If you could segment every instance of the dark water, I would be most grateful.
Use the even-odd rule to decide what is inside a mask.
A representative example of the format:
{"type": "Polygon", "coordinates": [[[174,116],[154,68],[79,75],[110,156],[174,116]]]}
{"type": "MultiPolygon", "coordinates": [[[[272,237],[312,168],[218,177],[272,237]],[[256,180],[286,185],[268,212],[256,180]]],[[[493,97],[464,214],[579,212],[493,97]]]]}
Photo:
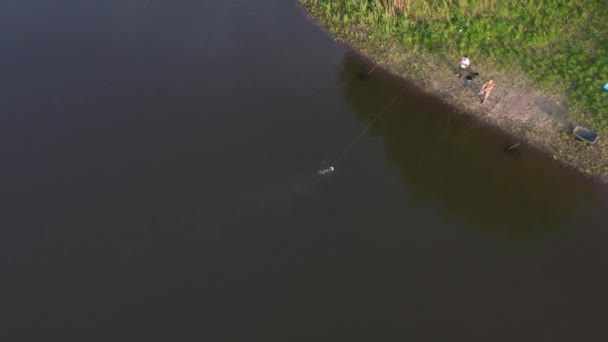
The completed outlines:
{"type": "Polygon", "coordinates": [[[365,82],[356,76],[371,66],[330,38],[307,18],[294,0],[116,1],[20,0],[0,4],[0,139],[2,191],[0,197],[0,341],[607,341],[608,293],[608,197],[605,189],[556,164],[551,158],[523,145],[516,154],[502,151],[516,142],[492,129],[482,127],[379,69],[365,82]],[[315,171],[335,158],[400,90],[404,92],[336,166],[335,174],[316,178],[315,171]]]}

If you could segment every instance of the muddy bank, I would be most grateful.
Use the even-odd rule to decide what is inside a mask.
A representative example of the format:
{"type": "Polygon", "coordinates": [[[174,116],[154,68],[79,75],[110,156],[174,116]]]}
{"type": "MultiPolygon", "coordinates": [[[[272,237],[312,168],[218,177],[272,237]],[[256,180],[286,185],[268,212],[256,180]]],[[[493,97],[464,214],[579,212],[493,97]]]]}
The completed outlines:
{"type": "Polygon", "coordinates": [[[516,68],[502,70],[487,61],[476,60],[474,55],[470,54],[471,64],[466,75],[457,75],[459,56],[448,56],[420,51],[406,51],[398,41],[371,39],[367,28],[354,25],[345,25],[313,5],[303,3],[304,6],[315,21],[326,27],[335,39],[353,48],[367,57],[374,63],[396,75],[403,77],[456,108],[457,112],[465,112],[475,116],[482,123],[495,126],[510,134],[523,146],[527,144],[543,150],[551,155],[554,159],[595,179],[608,183],[608,146],[602,136],[594,146],[576,140],[571,131],[578,123],[569,121],[567,116],[568,100],[567,94],[559,90],[541,91],[539,86],[523,72],[516,68]],[[488,99],[482,103],[482,98],[479,92],[482,86],[490,77],[494,80],[495,85],[488,99]],[[480,74],[470,83],[466,83],[464,76],[476,72],[480,74]]]}

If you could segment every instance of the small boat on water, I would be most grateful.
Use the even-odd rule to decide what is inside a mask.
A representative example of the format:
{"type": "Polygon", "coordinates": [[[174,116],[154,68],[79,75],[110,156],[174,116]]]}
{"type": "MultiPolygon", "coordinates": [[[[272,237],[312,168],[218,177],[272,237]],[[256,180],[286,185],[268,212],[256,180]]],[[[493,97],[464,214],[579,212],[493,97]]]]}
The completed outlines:
{"type": "Polygon", "coordinates": [[[578,138],[589,143],[593,144],[598,140],[599,136],[595,133],[581,126],[576,126],[573,131],[573,134],[578,138]]]}

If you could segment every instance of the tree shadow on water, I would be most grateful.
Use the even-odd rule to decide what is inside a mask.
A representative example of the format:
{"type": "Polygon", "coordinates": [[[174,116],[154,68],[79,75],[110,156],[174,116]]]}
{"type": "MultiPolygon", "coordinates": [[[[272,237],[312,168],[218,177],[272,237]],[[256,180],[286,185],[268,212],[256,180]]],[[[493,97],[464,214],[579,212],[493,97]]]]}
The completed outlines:
{"type": "Polygon", "coordinates": [[[370,64],[354,53],[346,53],[340,77],[346,100],[352,108],[357,119],[364,125],[368,123],[401,91],[400,96],[369,130],[369,134],[383,139],[388,161],[398,169],[406,190],[417,202],[425,205],[438,204],[450,219],[477,228],[487,234],[505,236],[514,239],[523,239],[549,230],[574,219],[579,209],[591,203],[595,199],[594,183],[563,167],[547,155],[527,146],[520,146],[516,152],[511,150],[507,153],[506,148],[514,144],[513,138],[492,127],[484,127],[474,118],[456,111],[431,95],[425,93],[383,70],[376,70],[368,80],[363,81],[357,76],[361,71],[370,69],[370,64]]]}

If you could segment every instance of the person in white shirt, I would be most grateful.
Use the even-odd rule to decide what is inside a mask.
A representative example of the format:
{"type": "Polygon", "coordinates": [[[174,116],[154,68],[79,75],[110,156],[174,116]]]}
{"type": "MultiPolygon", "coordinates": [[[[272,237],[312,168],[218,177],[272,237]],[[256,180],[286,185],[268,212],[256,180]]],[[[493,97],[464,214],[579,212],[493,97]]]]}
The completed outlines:
{"type": "Polygon", "coordinates": [[[470,61],[468,57],[465,54],[461,59],[459,65],[460,68],[458,73],[457,74],[459,78],[469,66],[470,65],[470,61]]]}

